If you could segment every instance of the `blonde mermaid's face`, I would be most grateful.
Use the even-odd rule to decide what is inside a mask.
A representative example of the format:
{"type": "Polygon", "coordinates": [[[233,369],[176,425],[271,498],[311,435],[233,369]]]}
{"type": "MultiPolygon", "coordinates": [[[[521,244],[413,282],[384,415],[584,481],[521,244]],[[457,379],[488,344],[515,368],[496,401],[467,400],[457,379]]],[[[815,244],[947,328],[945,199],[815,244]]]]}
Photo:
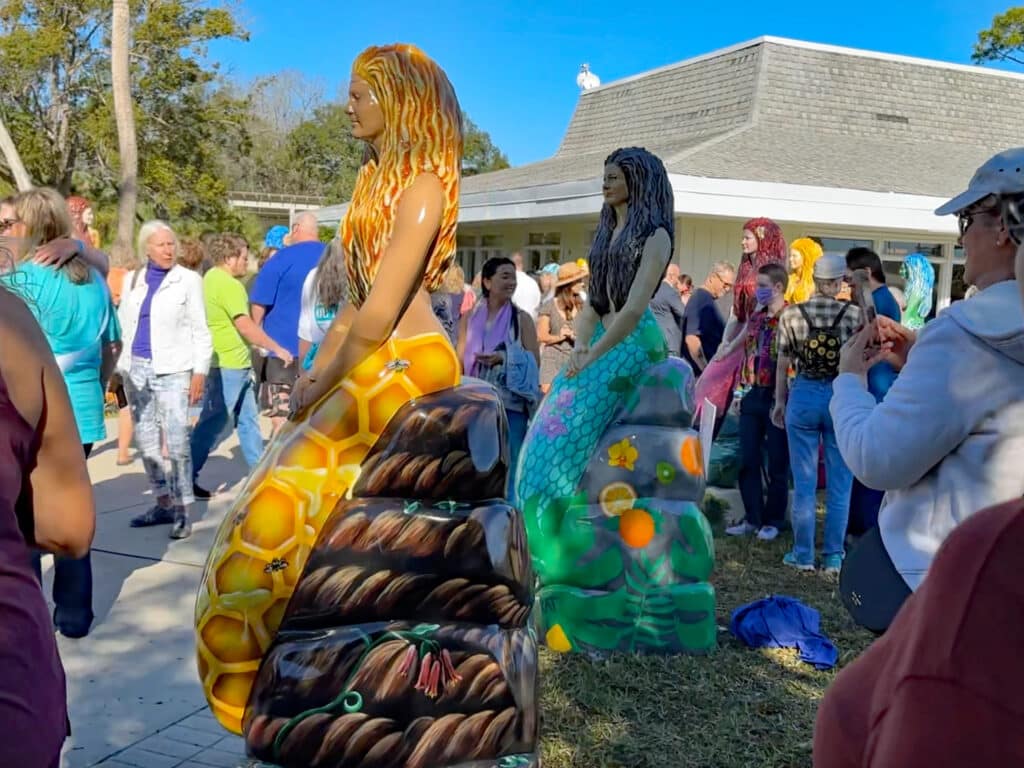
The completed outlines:
{"type": "Polygon", "coordinates": [[[796,249],[791,249],[789,259],[789,263],[790,271],[796,272],[803,266],[804,258],[802,253],[796,249]]]}
{"type": "Polygon", "coordinates": [[[377,141],[383,133],[385,126],[384,115],[377,97],[369,83],[353,73],[351,78],[347,108],[347,113],[352,124],[352,134],[354,138],[373,143],[377,141]]]}

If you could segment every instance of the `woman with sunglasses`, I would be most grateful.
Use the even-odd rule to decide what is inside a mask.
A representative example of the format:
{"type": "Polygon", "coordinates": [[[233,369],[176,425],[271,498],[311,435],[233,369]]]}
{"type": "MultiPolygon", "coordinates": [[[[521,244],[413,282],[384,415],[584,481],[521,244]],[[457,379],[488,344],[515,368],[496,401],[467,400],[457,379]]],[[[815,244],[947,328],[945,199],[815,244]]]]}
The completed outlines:
{"type": "MultiPolygon", "coordinates": [[[[88,457],[94,444],[105,439],[104,393],[120,347],[120,328],[105,280],[80,257],[75,257],[59,268],[44,267],[32,261],[38,247],[68,236],[72,231],[71,217],[63,198],[53,189],[35,189],[16,195],[8,205],[0,206],[0,213],[16,222],[8,228],[13,270],[2,278],[4,287],[23,298],[42,328],[59,366],[72,404],[84,455],[88,457]]],[[[88,633],[93,619],[92,602],[92,573],[89,553],[78,559],[56,557],[54,572],[54,621],[58,630],[67,637],[82,638],[88,633]]],[[[38,554],[33,561],[38,576],[40,571],[38,554]]]]}
{"type": "MultiPolygon", "coordinates": [[[[1019,641],[1024,631],[1024,589],[1020,577],[1020,553],[1024,547],[1024,503],[1021,499],[1020,457],[1007,459],[1006,445],[1021,444],[1022,394],[1018,393],[1018,402],[997,414],[1005,436],[972,434],[930,474],[933,488],[947,497],[934,512],[952,511],[972,515],[943,542],[924,582],[904,604],[886,634],[840,673],[819,707],[814,740],[815,768],[921,768],[1020,765],[1024,754],[1024,732],[1019,728],[1024,670],[1019,641]],[[981,458],[986,440],[996,466],[965,465],[969,451],[981,458]],[[983,497],[1006,502],[973,514],[972,506],[983,497]],[[974,476],[962,486],[952,466],[954,462],[974,476]],[[1006,484],[1015,475],[1017,488],[1006,484]]],[[[905,371],[917,366],[922,351],[933,359],[936,331],[955,310],[962,319],[981,307],[968,306],[980,300],[989,314],[997,301],[1010,315],[990,318],[991,326],[1002,325],[1001,348],[1021,350],[1024,345],[1024,293],[1024,254],[1021,218],[1024,213],[1024,152],[1024,148],[1004,152],[982,167],[968,191],[939,210],[960,213],[962,238],[967,249],[970,275],[985,285],[973,300],[956,304],[924,329],[919,337],[897,323],[879,320],[884,354],[902,362],[911,343],[917,348],[905,371]],[[1006,206],[1002,211],[992,202],[993,195],[1006,206]]],[[[985,380],[981,383],[959,382],[955,399],[934,404],[944,411],[934,417],[950,433],[958,428],[957,410],[968,396],[995,404],[977,388],[993,384],[989,373],[965,363],[959,369],[985,380]]],[[[874,329],[869,328],[843,354],[854,361],[863,359],[874,329]]],[[[949,348],[946,365],[931,369],[934,375],[951,381],[949,358],[962,352],[949,348]]],[[[1021,365],[1003,367],[1000,375],[1022,379],[1021,365]]],[[[906,497],[892,501],[906,510],[906,497]]]]}
{"type": "Polygon", "coordinates": [[[938,547],[956,526],[979,509],[1024,495],[1024,317],[1014,273],[1016,247],[999,207],[1003,195],[1024,189],[1024,161],[997,155],[978,171],[968,190],[938,210],[939,214],[957,213],[961,222],[961,242],[966,253],[965,280],[980,290],[970,301],[953,304],[917,334],[888,319],[880,318],[844,350],[830,408],[841,454],[856,476],[868,487],[886,491],[877,528],[863,537],[844,563],[840,589],[854,618],[871,630],[884,631],[903,602],[924,580],[938,547]],[[901,372],[882,402],[877,403],[865,385],[868,368],[885,359],[901,372]],[[879,352],[876,340],[879,334],[886,344],[879,352]],[[905,355],[913,344],[913,356],[905,355]]]}

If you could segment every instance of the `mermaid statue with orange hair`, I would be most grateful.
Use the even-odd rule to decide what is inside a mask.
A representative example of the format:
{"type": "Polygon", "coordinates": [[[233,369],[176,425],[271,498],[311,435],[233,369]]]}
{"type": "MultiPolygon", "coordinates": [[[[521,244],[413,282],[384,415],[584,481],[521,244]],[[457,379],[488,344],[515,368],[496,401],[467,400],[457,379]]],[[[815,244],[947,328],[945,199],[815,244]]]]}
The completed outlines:
{"type": "Polygon", "coordinates": [[[507,470],[506,421],[498,399],[489,387],[460,383],[458,359],[431,306],[429,293],[439,288],[454,257],[463,138],[460,108],[453,87],[437,64],[412,45],[392,45],[364,50],[352,65],[348,109],[353,135],[369,148],[339,233],[348,275],[350,302],[329,328],[311,370],[295,382],[291,419],[275,438],[221,525],[205,569],[196,609],[199,672],[210,707],[223,726],[245,736],[249,755],[283,766],[450,766],[505,759],[527,767],[536,761],[536,645],[525,623],[533,600],[533,581],[522,518],[501,497],[507,470]]]}

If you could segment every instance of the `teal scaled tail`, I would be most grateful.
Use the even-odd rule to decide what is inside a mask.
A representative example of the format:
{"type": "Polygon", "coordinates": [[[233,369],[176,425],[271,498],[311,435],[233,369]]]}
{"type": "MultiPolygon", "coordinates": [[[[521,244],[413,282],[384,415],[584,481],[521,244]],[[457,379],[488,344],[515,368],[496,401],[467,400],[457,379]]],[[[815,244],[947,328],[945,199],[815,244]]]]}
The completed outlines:
{"type": "MultiPolygon", "coordinates": [[[[531,423],[525,439],[516,474],[516,500],[524,513],[529,545],[538,576],[543,584],[563,567],[558,537],[567,500],[573,497],[599,440],[608,427],[623,397],[619,382],[635,379],[650,367],[668,358],[668,349],[653,313],[648,308],[632,333],[575,377],[570,379],[560,372],[531,423]]],[[[592,347],[606,332],[599,322],[591,341],[592,347]]]]}

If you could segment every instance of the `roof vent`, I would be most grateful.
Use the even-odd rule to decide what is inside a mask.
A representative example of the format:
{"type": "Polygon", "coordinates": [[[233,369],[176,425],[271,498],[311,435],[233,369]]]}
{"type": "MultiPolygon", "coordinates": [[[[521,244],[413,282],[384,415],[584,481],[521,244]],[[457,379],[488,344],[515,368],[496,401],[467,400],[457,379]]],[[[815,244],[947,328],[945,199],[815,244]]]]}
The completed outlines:
{"type": "Polygon", "coordinates": [[[885,113],[876,113],[875,116],[876,120],[886,122],[908,125],[910,122],[909,118],[905,116],[885,113]]]}

